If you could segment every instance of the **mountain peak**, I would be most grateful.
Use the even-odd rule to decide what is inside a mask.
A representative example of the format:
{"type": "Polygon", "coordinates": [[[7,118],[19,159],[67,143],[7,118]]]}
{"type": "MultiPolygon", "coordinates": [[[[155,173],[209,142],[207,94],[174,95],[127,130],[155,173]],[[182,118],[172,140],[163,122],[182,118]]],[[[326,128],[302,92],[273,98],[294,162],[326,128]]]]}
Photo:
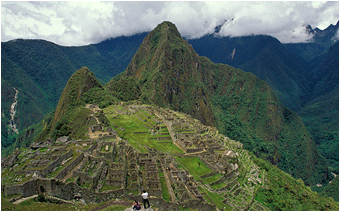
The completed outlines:
{"type": "MultiPolygon", "coordinates": [[[[163,22],[148,34],[132,59],[129,65],[120,80],[111,80],[108,85],[110,91],[114,93],[117,92],[114,88],[131,86],[140,89],[134,93],[140,93],[139,99],[146,103],[153,103],[160,106],[169,107],[175,110],[184,111],[190,114],[195,114],[199,109],[203,115],[201,117],[195,116],[208,125],[212,125],[212,112],[206,103],[207,95],[212,93],[212,89],[209,93],[199,86],[195,87],[190,86],[193,84],[199,85],[202,80],[202,73],[199,71],[201,67],[201,62],[198,55],[191,46],[182,38],[175,25],[170,22],[163,22]],[[184,108],[183,101],[188,101],[184,108]]],[[[128,96],[126,93],[122,96],[128,96]]],[[[212,61],[206,62],[207,64],[212,61]]]]}
{"type": "Polygon", "coordinates": [[[174,33],[179,36],[181,36],[179,32],[178,31],[177,27],[172,23],[168,21],[165,21],[159,24],[158,25],[153,31],[160,31],[162,33],[174,33]]]}
{"type": "Polygon", "coordinates": [[[179,39],[182,40],[181,34],[179,32],[176,26],[172,23],[168,21],[165,21],[160,24],[146,36],[146,37],[143,42],[143,44],[148,45],[152,48],[158,44],[158,43],[162,43],[162,42],[171,40],[175,39],[179,39]]]}
{"type": "Polygon", "coordinates": [[[97,80],[93,73],[89,71],[90,70],[86,67],[82,67],[73,74],[68,81],[61,95],[57,106],[55,112],[52,124],[52,130],[55,123],[60,120],[63,115],[70,109],[78,105],[80,100],[84,93],[85,93],[91,89],[97,87],[102,87],[101,83],[97,80]]]}
{"type": "Polygon", "coordinates": [[[187,59],[193,58],[196,54],[192,47],[183,39],[178,31],[176,26],[172,22],[165,21],[160,24],[146,36],[138,50],[132,59],[131,62],[127,68],[125,74],[128,76],[133,76],[139,80],[146,77],[152,72],[158,72],[171,71],[174,66],[178,62],[184,63],[183,58],[187,59]],[[189,57],[185,57],[184,55],[193,55],[189,57]]]}

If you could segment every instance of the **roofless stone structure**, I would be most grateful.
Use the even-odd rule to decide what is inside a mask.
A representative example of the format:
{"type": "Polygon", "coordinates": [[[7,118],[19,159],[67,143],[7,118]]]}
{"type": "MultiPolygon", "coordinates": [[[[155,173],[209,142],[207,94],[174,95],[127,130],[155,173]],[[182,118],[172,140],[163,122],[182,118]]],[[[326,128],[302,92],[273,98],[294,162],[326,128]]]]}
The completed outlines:
{"type": "Polygon", "coordinates": [[[216,206],[208,193],[215,193],[223,197],[223,204],[233,210],[266,209],[253,198],[257,188],[264,186],[265,175],[250,159],[247,151],[242,149],[242,144],[219,134],[216,128],[205,126],[198,121],[187,115],[161,108],[137,104],[122,104],[113,106],[103,110],[93,105],[85,106],[105,115],[109,119],[118,121],[111,123],[112,127],[105,128],[99,124],[90,128],[88,134],[92,139],[83,140],[72,140],[63,138],[61,142],[54,142],[50,140],[32,144],[30,148],[21,151],[17,150],[12,156],[2,160],[2,191],[6,196],[19,195],[16,199],[29,197],[33,195],[46,194],[67,201],[81,201],[87,203],[93,202],[97,203],[111,199],[124,197],[132,200],[141,198],[140,194],[144,190],[148,190],[153,205],[162,210],[177,210],[181,207],[188,207],[200,210],[215,210],[216,206]],[[142,144],[138,141],[121,138],[118,134],[130,132],[118,124],[120,120],[130,118],[142,122],[144,131],[135,131],[130,134],[148,138],[148,144],[142,144]],[[173,145],[178,153],[173,153],[161,150],[164,145],[173,145]],[[103,135],[93,138],[90,133],[97,133],[103,135]],[[188,161],[196,161],[196,169],[191,165],[188,161]],[[200,169],[204,169],[206,173],[200,173],[200,169]]]}

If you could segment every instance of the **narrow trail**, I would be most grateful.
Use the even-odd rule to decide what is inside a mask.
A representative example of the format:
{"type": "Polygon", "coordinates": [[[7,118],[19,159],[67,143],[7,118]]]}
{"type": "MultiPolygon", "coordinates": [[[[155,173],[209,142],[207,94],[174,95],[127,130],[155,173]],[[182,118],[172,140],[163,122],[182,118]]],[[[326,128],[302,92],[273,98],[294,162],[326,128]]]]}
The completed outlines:
{"type": "Polygon", "coordinates": [[[26,200],[32,199],[38,197],[38,195],[34,195],[24,198],[22,198],[12,203],[14,204],[15,204],[15,205],[20,203],[26,200]]]}

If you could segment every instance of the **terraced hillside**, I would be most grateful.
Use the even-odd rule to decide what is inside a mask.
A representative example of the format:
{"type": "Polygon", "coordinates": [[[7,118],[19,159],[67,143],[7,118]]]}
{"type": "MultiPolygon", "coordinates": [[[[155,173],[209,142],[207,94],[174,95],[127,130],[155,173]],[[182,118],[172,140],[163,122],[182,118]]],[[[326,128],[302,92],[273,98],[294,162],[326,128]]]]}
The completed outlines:
{"type": "Polygon", "coordinates": [[[266,209],[266,207],[254,200],[254,194],[259,187],[264,186],[265,173],[249,159],[248,152],[242,149],[242,144],[231,140],[219,134],[215,128],[205,126],[189,116],[165,109],[144,105],[111,105],[103,110],[113,129],[104,130],[98,126],[94,126],[90,128],[88,133],[95,131],[99,134],[99,139],[81,140],[70,140],[66,137],[61,137],[55,142],[33,143],[29,149],[16,150],[13,155],[2,161],[2,178],[4,195],[8,197],[19,194],[13,201],[43,193],[61,199],[66,202],[71,200],[75,204],[106,201],[110,199],[124,196],[129,199],[140,198],[141,191],[145,189],[151,194],[151,201],[155,208],[164,209],[170,209],[189,208],[203,210],[227,209],[232,210],[242,210],[254,207],[266,209]],[[110,135],[103,131],[110,131],[110,135]]]}
{"type": "MultiPolygon", "coordinates": [[[[18,149],[10,156],[2,160],[2,202],[9,204],[18,204],[26,199],[37,198],[42,195],[48,199],[52,199],[60,203],[73,205],[75,209],[92,204],[100,205],[113,199],[141,200],[141,191],[145,189],[151,195],[150,200],[154,210],[270,210],[270,204],[258,201],[257,194],[258,190],[267,190],[267,172],[254,163],[253,155],[243,148],[241,143],[230,139],[218,133],[216,128],[202,125],[201,122],[188,115],[167,109],[141,104],[137,102],[129,102],[112,105],[102,110],[94,105],[86,105],[86,107],[104,115],[109,121],[109,126],[94,125],[88,129],[87,136],[95,134],[96,139],[72,140],[65,136],[58,138],[55,142],[49,138],[45,142],[33,143],[28,149],[18,149]]],[[[336,207],[330,202],[329,207],[336,207]]]]}

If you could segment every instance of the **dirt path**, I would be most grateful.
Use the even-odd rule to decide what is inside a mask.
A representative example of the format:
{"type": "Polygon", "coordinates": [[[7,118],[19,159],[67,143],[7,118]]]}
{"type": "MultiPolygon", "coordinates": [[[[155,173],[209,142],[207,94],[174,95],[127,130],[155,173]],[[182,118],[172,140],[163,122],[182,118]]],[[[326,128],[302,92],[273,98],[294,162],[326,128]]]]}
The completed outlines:
{"type": "Polygon", "coordinates": [[[97,117],[92,114],[92,118],[93,116],[96,120],[98,125],[99,123],[100,125],[100,123],[97,117]]]}
{"type": "Polygon", "coordinates": [[[335,173],[331,172],[331,173],[335,178],[337,175],[335,173]]]}
{"type": "Polygon", "coordinates": [[[15,205],[20,203],[26,200],[32,199],[38,197],[38,195],[32,195],[32,196],[24,198],[22,198],[12,203],[14,204],[15,204],[15,205]]]}

